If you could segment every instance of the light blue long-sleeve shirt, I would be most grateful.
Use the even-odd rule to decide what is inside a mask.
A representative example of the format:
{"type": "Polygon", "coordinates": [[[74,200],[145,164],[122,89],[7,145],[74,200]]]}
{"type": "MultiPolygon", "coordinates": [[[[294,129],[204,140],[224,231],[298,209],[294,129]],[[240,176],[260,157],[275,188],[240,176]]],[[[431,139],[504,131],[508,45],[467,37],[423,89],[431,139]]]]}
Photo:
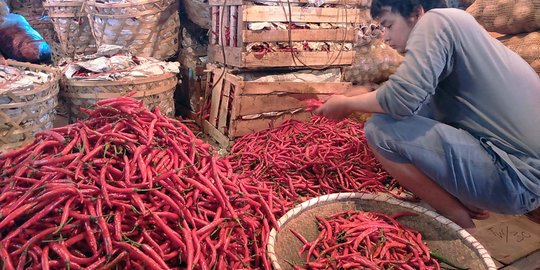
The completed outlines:
{"type": "Polygon", "coordinates": [[[407,43],[404,61],[386,83],[378,89],[377,99],[384,111],[395,118],[404,118],[415,114],[424,106],[430,106],[434,113],[434,118],[439,121],[467,131],[480,140],[485,141],[499,156],[503,163],[516,172],[522,182],[532,192],[540,196],[540,78],[530,66],[518,55],[493,38],[467,12],[457,9],[433,9],[422,16],[411,32],[407,43]]]}

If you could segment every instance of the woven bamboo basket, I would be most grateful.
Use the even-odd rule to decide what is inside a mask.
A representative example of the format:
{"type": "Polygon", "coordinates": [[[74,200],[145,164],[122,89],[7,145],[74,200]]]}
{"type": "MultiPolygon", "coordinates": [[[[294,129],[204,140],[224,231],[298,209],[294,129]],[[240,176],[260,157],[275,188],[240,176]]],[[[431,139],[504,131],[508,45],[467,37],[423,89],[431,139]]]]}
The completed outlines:
{"type": "Polygon", "coordinates": [[[20,69],[45,72],[51,75],[50,80],[42,85],[36,85],[31,89],[9,91],[0,93],[0,152],[5,151],[25,145],[33,141],[36,132],[53,127],[53,123],[57,101],[57,97],[59,90],[58,84],[59,74],[56,69],[44,66],[7,60],[7,66],[14,67],[20,69]]]}
{"type": "Polygon", "coordinates": [[[337,193],[314,198],[303,203],[290,210],[278,220],[279,230],[271,229],[267,249],[267,254],[271,261],[274,269],[278,270],[294,268],[289,264],[304,265],[306,256],[299,257],[297,254],[303,244],[296,236],[292,234],[290,229],[294,229],[302,235],[309,241],[313,241],[319,234],[316,223],[316,216],[325,217],[338,212],[349,210],[358,210],[392,214],[405,211],[417,213],[417,216],[404,217],[399,219],[401,223],[416,230],[421,233],[424,240],[432,252],[450,260],[453,264],[470,269],[481,270],[479,269],[493,270],[497,269],[493,260],[487,251],[473,236],[453,222],[435,212],[418,205],[398,200],[385,194],[349,193],[337,193]]]}
{"type": "Polygon", "coordinates": [[[59,42],[58,41],[57,35],[54,29],[54,25],[49,17],[40,15],[29,15],[29,16],[21,14],[21,15],[26,16],[25,17],[30,25],[39,33],[48,44],[59,42]]]}
{"type": "Polygon", "coordinates": [[[123,46],[130,49],[130,51],[139,56],[148,56],[163,60],[170,58],[176,54],[179,45],[178,38],[180,24],[177,0],[153,0],[131,1],[127,3],[99,3],[93,0],[89,0],[86,7],[89,17],[92,32],[98,45],[106,44],[123,46]]]}
{"type": "Polygon", "coordinates": [[[17,12],[17,13],[21,12],[32,15],[43,15],[44,11],[42,0],[9,0],[5,1],[8,2],[13,12],[17,12]]]}
{"type": "Polygon", "coordinates": [[[45,1],[43,4],[54,26],[54,28],[60,43],[61,53],[63,56],[72,57],[76,54],[90,54],[95,53],[97,49],[94,37],[92,35],[86,12],[84,10],[84,1],[63,1],[59,2],[53,1],[45,1]]]}
{"type": "Polygon", "coordinates": [[[116,81],[101,81],[64,79],[63,82],[65,89],[60,95],[66,102],[69,109],[69,119],[71,123],[78,119],[84,119],[88,117],[80,108],[89,108],[99,100],[134,94],[131,97],[138,99],[143,100],[145,106],[150,109],[156,106],[158,106],[162,114],[172,117],[175,113],[174,94],[178,81],[177,77],[175,73],[164,73],[166,74],[152,76],[141,78],[127,79],[116,81]]]}

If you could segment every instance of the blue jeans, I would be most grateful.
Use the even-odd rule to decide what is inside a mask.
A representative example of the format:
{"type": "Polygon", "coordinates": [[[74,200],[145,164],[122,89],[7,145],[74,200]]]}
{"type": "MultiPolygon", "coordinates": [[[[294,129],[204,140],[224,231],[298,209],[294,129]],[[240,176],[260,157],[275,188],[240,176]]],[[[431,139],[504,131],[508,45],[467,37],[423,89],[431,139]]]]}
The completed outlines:
{"type": "Polygon", "coordinates": [[[416,115],[402,120],[397,120],[383,114],[374,114],[365,126],[365,135],[370,146],[384,157],[394,162],[403,163],[411,163],[447,191],[463,203],[491,211],[504,214],[521,214],[537,209],[540,203],[540,198],[524,187],[516,174],[504,164],[500,160],[496,154],[468,132],[423,116],[416,115]]]}

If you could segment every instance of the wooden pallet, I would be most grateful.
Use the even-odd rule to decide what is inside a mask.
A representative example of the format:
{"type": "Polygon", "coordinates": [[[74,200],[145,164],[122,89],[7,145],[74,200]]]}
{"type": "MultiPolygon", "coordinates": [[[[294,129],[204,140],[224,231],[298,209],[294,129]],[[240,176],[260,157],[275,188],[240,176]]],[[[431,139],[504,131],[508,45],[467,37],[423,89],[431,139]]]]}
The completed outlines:
{"type": "Polygon", "coordinates": [[[207,69],[208,73],[208,86],[205,96],[209,97],[210,105],[207,114],[206,120],[202,121],[203,130],[214,139],[224,148],[231,146],[235,138],[268,128],[275,127],[289,119],[307,120],[311,117],[311,113],[304,110],[305,105],[304,100],[309,99],[327,100],[332,94],[344,94],[352,84],[345,82],[259,82],[245,81],[242,75],[233,75],[230,69],[225,69],[209,64],[207,69]],[[263,114],[265,116],[252,117],[263,114]]]}
{"type": "MultiPolygon", "coordinates": [[[[357,34],[354,25],[359,25],[370,20],[369,10],[365,8],[353,8],[342,5],[334,7],[313,7],[289,6],[286,0],[274,0],[278,5],[272,6],[256,5],[246,0],[210,0],[212,21],[210,34],[208,52],[210,62],[216,62],[230,66],[250,69],[276,67],[303,67],[340,66],[352,64],[355,54],[354,50],[337,49],[332,51],[298,51],[293,53],[289,51],[278,51],[266,52],[261,54],[248,51],[246,46],[253,42],[319,42],[354,43],[357,34]],[[289,20],[294,23],[334,23],[346,24],[347,27],[332,29],[301,29],[281,30],[248,30],[248,24],[254,22],[278,22],[287,24],[289,20]]],[[[365,2],[365,0],[332,0],[331,2],[338,3],[351,2],[356,3],[365,2]]],[[[307,2],[307,0],[293,0],[289,2],[302,3],[307,2]]]]}

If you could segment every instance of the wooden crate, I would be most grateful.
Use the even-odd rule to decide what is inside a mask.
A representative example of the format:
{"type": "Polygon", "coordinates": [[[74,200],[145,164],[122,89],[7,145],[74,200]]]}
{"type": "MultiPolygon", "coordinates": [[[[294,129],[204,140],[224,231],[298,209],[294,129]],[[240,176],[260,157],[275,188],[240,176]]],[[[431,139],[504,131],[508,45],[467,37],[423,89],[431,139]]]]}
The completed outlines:
{"type": "Polygon", "coordinates": [[[344,94],[352,84],[345,82],[256,82],[244,80],[242,75],[234,75],[230,69],[225,69],[209,64],[207,69],[208,73],[208,85],[205,95],[209,104],[203,112],[206,116],[202,122],[203,130],[218,142],[220,146],[225,148],[231,146],[235,138],[265,129],[278,126],[287,119],[295,119],[306,121],[311,117],[311,113],[303,109],[305,105],[304,100],[309,99],[327,100],[332,94],[344,94]],[[265,116],[254,117],[261,114],[265,116]]]}
{"type": "MultiPolygon", "coordinates": [[[[316,42],[354,43],[356,36],[355,26],[365,23],[370,20],[369,9],[365,8],[347,8],[343,5],[332,7],[313,7],[291,6],[289,11],[288,1],[278,1],[276,6],[256,5],[246,0],[210,0],[212,22],[209,40],[208,54],[210,62],[216,62],[230,66],[245,68],[292,67],[319,67],[348,65],[352,64],[355,53],[353,49],[347,50],[341,48],[329,51],[278,51],[262,53],[255,53],[248,51],[247,46],[254,42],[287,42],[316,42]],[[344,24],[348,27],[329,29],[254,30],[248,30],[248,24],[255,22],[278,22],[287,24],[289,20],[294,23],[335,23],[344,24]]],[[[366,0],[332,0],[329,2],[342,3],[360,3],[366,0]]],[[[292,0],[291,3],[303,3],[307,0],[292,0]]]]}

